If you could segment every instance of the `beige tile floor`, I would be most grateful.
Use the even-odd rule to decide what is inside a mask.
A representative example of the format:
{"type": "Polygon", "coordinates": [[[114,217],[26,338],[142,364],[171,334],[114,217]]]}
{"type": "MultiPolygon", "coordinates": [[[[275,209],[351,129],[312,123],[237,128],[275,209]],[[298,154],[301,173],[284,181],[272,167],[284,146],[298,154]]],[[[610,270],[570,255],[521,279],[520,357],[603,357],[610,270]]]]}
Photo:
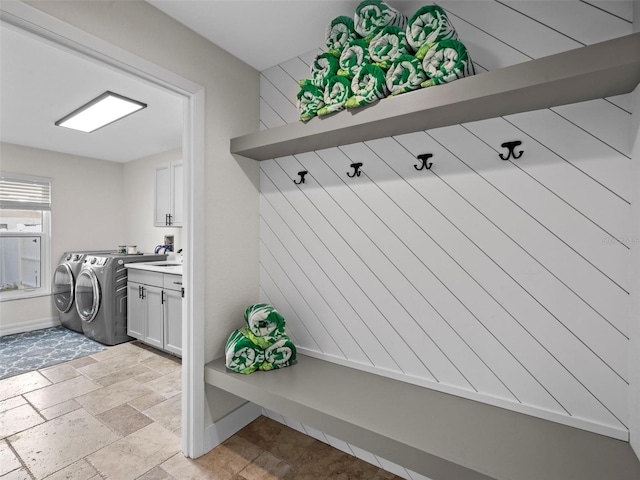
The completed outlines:
{"type": "Polygon", "coordinates": [[[125,480],[198,480],[202,479],[223,480],[379,480],[400,478],[265,417],[261,417],[218,447],[196,460],[185,458],[180,451],[180,425],[181,405],[180,360],[137,342],[132,342],[108,348],[97,354],[25,374],[0,380],[0,480],[97,480],[102,479],[125,480]]]}

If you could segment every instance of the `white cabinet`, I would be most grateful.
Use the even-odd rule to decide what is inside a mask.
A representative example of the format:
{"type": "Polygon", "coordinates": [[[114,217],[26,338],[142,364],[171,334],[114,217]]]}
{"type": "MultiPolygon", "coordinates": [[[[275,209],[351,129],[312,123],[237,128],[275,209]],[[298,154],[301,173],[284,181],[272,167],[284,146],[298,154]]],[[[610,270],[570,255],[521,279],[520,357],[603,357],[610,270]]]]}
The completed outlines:
{"type": "Polygon", "coordinates": [[[128,308],[127,329],[127,334],[159,349],[181,356],[182,348],[182,277],[178,275],[166,274],[128,268],[128,291],[127,304],[128,308]]]}
{"type": "Polygon", "coordinates": [[[183,161],[175,161],[160,165],[155,168],[154,226],[165,226],[182,227],[184,216],[183,201],[183,161]]]}

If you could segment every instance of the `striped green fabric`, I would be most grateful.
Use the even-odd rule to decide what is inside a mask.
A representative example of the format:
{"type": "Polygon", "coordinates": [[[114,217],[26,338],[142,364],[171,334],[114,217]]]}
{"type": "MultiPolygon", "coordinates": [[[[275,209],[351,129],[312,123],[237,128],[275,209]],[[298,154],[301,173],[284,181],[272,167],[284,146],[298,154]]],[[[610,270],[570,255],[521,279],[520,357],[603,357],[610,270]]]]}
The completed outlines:
{"type": "Polygon", "coordinates": [[[316,116],[318,110],[324,106],[324,94],[322,89],[310,83],[301,86],[297,96],[297,108],[299,113],[299,117],[301,121],[305,122],[316,116]]]}
{"type": "Polygon", "coordinates": [[[351,80],[365,63],[369,63],[369,51],[367,42],[362,39],[355,39],[348,43],[341,55],[339,61],[339,69],[337,74],[341,76],[345,76],[351,80]]]}
{"type": "Polygon", "coordinates": [[[254,344],[248,336],[249,330],[247,326],[242,329],[235,330],[230,336],[225,345],[225,365],[231,370],[238,373],[249,374],[257,370],[264,362],[265,356],[264,349],[254,344]]]}
{"type": "Polygon", "coordinates": [[[244,316],[245,321],[248,327],[253,334],[260,337],[272,337],[277,338],[284,334],[285,321],[281,314],[271,305],[262,303],[249,306],[245,311],[244,316]]]}
{"type": "Polygon", "coordinates": [[[403,55],[410,53],[410,47],[406,40],[405,30],[396,26],[386,26],[372,39],[369,45],[369,55],[372,64],[377,65],[386,71],[396,59],[403,55]]]}
{"type": "Polygon", "coordinates": [[[353,19],[347,16],[337,16],[327,27],[325,37],[325,44],[329,53],[337,58],[339,58],[343,50],[350,41],[356,39],[357,35],[354,29],[354,23],[353,19]]]}
{"type": "MultiPolygon", "coordinates": [[[[312,77],[310,81],[313,85],[320,87],[324,87],[328,81],[328,79],[337,74],[338,70],[340,66],[337,58],[326,52],[316,56],[311,67],[311,75],[312,77]]],[[[299,82],[302,85],[309,83],[306,79],[299,82]]]]}
{"type": "Polygon", "coordinates": [[[436,5],[428,5],[419,9],[411,18],[406,29],[406,35],[407,41],[416,53],[416,58],[423,59],[429,44],[436,43],[446,39],[457,39],[457,34],[453,26],[450,22],[444,10],[440,7],[436,5]]]}
{"type": "Polygon", "coordinates": [[[423,69],[421,61],[412,55],[403,55],[396,59],[387,72],[386,77],[386,82],[387,88],[392,96],[408,92],[420,88],[422,83],[428,79],[423,69]]]}
{"type": "Polygon", "coordinates": [[[295,346],[288,337],[285,335],[264,351],[265,360],[258,368],[261,370],[266,371],[286,367],[292,365],[295,361],[297,352],[295,346]]]}
{"type": "Polygon", "coordinates": [[[392,25],[397,26],[403,29],[407,26],[407,17],[381,0],[363,0],[356,8],[354,16],[354,28],[358,35],[359,35],[367,41],[369,41],[381,30],[388,25],[392,25]]]}
{"type": "Polygon", "coordinates": [[[348,78],[341,76],[335,76],[330,79],[324,91],[324,102],[325,106],[316,111],[318,116],[324,116],[345,109],[345,103],[351,95],[351,82],[348,78]]]}
{"type": "Polygon", "coordinates": [[[365,64],[351,82],[351,88],[354,95],[349,98],[345,104],[346,108],[352,108],[367,105],[377,100],[385,97],[387,93],[385,73],[380,67],[369,64],[365,64]]]}
{"type": "Polygon", "coordinates": [[[428,50],[422,62],[423,68],[427,76],[427,80],[420,85],[423,87],[427,87],[444,83],[448,83],[457,79],[475,74],[475,70],[466,48],[462,42],[452,39],[448,39],[431,45],[428,50]]]}
{"type": "Polygon", "coordinates": [[[255,304],[246,308],[244,316],[246,326],[233,332],[227,341],[225,347],[225,365],[231,370],[238,373],[249,374],[259,370],[271,370],[292,365],[296,358],[296,347],[285,333],[285,321],[281,314],[268,304],[255,304]]]}

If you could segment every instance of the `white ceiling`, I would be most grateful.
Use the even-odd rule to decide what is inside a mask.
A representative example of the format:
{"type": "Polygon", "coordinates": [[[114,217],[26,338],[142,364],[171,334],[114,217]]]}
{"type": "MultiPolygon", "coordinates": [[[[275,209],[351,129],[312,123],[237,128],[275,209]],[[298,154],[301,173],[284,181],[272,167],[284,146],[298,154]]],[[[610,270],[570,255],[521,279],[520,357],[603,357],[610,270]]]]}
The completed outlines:
{"type": "MultiPolygon", "coordinates": [[[[181,147],[182,133],[182,99],[151,85],[116,72],[83,58],[3,25],[0,29],[0,70],[1,74],[0,105],[0,141],[111,161],[124,162],[181,147]],[[81,133],[55,126],[54,122],[108,90],[149,104],[147,108],[91,134],[81,133]]],[[[146,0],[152,5],[260,71],[323,45],[326,26],[338,15],[352,15],[359,1],[336,0],[146,0]]],[[[388,3],[404,11],[407,2],[388,1],[388,3]]]]}

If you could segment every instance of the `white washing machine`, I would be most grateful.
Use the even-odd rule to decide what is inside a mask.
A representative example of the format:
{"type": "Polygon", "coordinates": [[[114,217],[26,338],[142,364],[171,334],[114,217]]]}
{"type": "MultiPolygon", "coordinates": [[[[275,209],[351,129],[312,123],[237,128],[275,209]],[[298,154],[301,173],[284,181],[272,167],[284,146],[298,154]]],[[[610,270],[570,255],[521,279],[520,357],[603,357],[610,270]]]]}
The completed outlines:
{"type": "Polygon", "coordinates": [[[141,262],[161,261],[166,259],[167,255],[152,254],[124,255],[111,254],[107,255],[86,255],[82,267],[76,281],[75,292],[76,309],[81,320],[83,333],[88,337],[107,345],[114,345],[132,340],[127,334],[127,270],[124,265],[128,263],[141,262]]]}
{"type": "Polygon", "coordinates": [[[83,265],[85,257],[89,254],[108,254],[110,251],[83,251],[81,252],[65,252],[61,257],[58,265],[54,272],[53,279],[53,293],[54,305],[58,311],[61,324],[67,328],[82,333],[82,322],[75,306],[75,285],[76,279],[83,265]]]}

